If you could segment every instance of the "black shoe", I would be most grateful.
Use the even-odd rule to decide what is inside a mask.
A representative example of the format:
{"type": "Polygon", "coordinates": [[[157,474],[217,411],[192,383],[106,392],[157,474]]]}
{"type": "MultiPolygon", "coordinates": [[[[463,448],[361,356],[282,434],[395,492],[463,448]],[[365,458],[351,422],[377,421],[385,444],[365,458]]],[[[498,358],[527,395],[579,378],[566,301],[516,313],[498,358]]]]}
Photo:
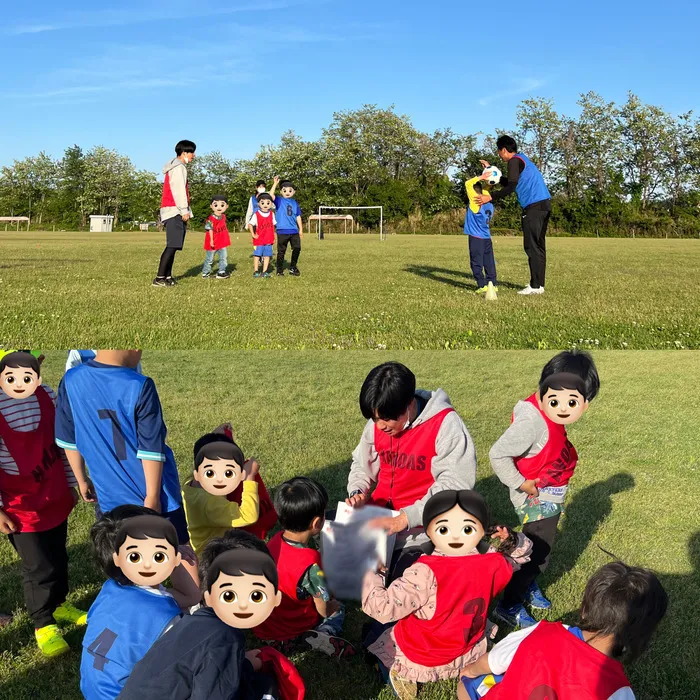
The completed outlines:
{"type": "Polygon", "coordinates": [[[177,284],[176,280],[172,277],[167,277],[165,280],[165,285],[171,287],[176,285],[177,284]]]}
{"type": "Polygon", "coordinates": [[[166,284],[166,280],[167,279],[159,277],[155,277],[152,282],[152,286],[157,287],[163,287],[167,286],[166,284]]]}
{"type": "Polygon", "coordinates": [[[216,277],[216,279],[228,279],[230,276],[231,275],[227,272],[217,272],[216,277]]]}
{"type": "Polygon", "coordinates": [[[289,274],[295,276],[300,276],[300,272],[297,267],[293,267],[289,269],[289,274]]]}

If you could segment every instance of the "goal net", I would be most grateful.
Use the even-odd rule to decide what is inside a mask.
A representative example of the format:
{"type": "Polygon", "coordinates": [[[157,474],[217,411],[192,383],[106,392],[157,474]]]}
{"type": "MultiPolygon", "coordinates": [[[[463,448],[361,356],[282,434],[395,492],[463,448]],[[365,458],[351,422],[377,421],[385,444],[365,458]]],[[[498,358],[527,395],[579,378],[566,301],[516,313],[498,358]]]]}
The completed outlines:
{"type": "Polygon", "coordinates": [[[374,218],[378,216],[378,227],[380,240],[384,240],[385,236],[383,230],[383,206],[347,206],[334,207],[328,206],[319,206],[318,213],[309,217],[309,229],[315,223],[318,239],[323,240],[328,231],[330,223],[334,221],[340,222],[340,226],[345,233],[349,232],[354,233],[358,223],[358,218],[365,212],[373,209],[376,213],[374,218]]]}

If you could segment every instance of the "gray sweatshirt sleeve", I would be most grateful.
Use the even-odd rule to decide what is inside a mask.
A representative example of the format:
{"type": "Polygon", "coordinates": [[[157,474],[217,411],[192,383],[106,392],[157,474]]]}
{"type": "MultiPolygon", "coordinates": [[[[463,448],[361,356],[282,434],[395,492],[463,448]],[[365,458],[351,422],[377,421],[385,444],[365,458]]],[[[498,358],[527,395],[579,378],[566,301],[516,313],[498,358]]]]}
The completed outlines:
{"type": "Polygon", "coordinates": [[[252,197],[248,199],[248,205],[245,217],[245,224],[246,226],[250,224],[254,212],[253,209],[252,197]]]}
{"type": "Polygon", "coordinates": [[[379,456],[374,445],[374,424],[371,420],[366,423],[360,442],[353,453],[347,489],[349,494],[356,490],[360,490],[368,494],[372,484],[377,482],[379,467],[379,456]]]}
{"type": "Polygon", "coordinates": [[[489,453],[491,465],[498,478],[513,491],[517,490],[526,478],[515,467],[514,458],[521,457],[531,457],[538,453],[546,442],[547,436],[547,428],[545,422],[537,410],[530,404],[521,401],[515,406],[513,422],[492,447],[489,453]]]}
{"type": "Polygon", "coordinates": [[[182,215],[190,213],[186,189],[187,179],[187,169],[183,164],[182,166],[173,168],[170,172],[170,185],[174,200],[179,213],[182,215]]]}
{"type": "Polygon", "coordinates": [[[424,497],[410,506],[402,508],[408,519],[410,528],[421,526],[424,507],[431,496],[443,490],[451,489],[458,490],[474,488],[476,478],[476,454],[474,444],[465,425],[457,412],[454,411],[446,416],[441,426],[436,439],[436,454],[432,461],[432,472],[435,482],[430,488],[424,497]]]}

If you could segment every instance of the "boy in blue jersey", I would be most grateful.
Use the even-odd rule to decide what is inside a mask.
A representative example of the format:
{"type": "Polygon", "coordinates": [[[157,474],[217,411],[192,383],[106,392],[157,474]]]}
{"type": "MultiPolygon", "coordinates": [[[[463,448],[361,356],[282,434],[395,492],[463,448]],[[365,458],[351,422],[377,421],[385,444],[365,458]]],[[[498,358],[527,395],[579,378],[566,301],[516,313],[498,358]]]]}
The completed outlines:
{"type": "Polygon", "coordinates": [[[181,607],[191,603],[186,594],[177,590],[178,581],[187,580],[190,576],[182,568],[177,533],[173,525],[154,511],[141,506],[127,505],[117,507],[103,516],[92,528],[90,533],[97,562],[108,578],[89,610],[82,654],[80,688],[86,700],[114,700],[122,689],[135,664],[143,658],[154,642],[182,617],[181,607]],[[162,584],[170,576],[174,589],[166,590],[162,584]]]}
{"type": "Polygon", "coordinates": [[[80,492],[84,500],[92,501],[92,482],[100,510],[104,512],[125,504],[142,505],[163,514],[176,528],[184,564],[192,576],[193,595],[197,586],[196,557],[190,546],[177,469],[172,451],[166,443],[167,430],[163,419],[160,401],[153,380],[134,370],[141,360],[141,350],[98,350],[95,358],[68,371],[60,384],[56,412],[56,442],[64,450],[78,482],[80,492]],[[90,477],[85,473],[86,462],[90,470],[90,477]]]}
{"type": "Polygon", "coordinates": [[[303,234],[302,211],[294,198],[295,190],[291,182],[287,180],[281,183],[280,188],[281,196],[276,196],[274,202],[276,209],[277,231],[277,276],[284,275],[284,262],[287,246],[291,244],[292,252],[289,273],[294,276],[299,276],[300,272],[297,266],[298,259],[301,251],[301,241],[303,234]]]}
{"type": "Polygon", "coordinates": [[[465,184],[469,203],[467,209],[464,226],[464,233],[469,236],[470,265],[477,285],[477,294],[482,294],[486,292],[490,281],[493,285],[497,292],[496,270],[492,242],[490,234],[490,221],[494,213],[494,208],[491,203],[477,204],[476,198],[484,192],[488,192],[488,187],[483,183],[490,176],[486,172],[481,175],[470,179],[465,184]]]}

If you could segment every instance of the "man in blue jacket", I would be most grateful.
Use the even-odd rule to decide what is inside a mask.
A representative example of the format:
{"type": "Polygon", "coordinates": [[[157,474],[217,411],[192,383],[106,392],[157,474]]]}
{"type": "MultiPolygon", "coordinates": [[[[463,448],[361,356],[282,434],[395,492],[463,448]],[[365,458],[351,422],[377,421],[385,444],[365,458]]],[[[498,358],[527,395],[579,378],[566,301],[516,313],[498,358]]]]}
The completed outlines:
{"type": "MultiPolygon", "coordinates": [[[[476,199],[476,203],[481,205],[491,201],[496,202],[515,192],[522,210],[522,225],[525,251],[528,257],[530,272],[530,283],[518,293],[524,295],[544,293],[546,261],[546,249],[545,238],[551,211],[551,197],[542,175],[534,163],[526,156],[518,151],[516,142],[512,137],[503,135],[497,139],[497,147],[499,156],[508,166],[506,182],[502,188],[491,193],[484,193],[476,199]]],[[[489,162],[481,161],[484,167],[489,167],[489,162]]]]}

